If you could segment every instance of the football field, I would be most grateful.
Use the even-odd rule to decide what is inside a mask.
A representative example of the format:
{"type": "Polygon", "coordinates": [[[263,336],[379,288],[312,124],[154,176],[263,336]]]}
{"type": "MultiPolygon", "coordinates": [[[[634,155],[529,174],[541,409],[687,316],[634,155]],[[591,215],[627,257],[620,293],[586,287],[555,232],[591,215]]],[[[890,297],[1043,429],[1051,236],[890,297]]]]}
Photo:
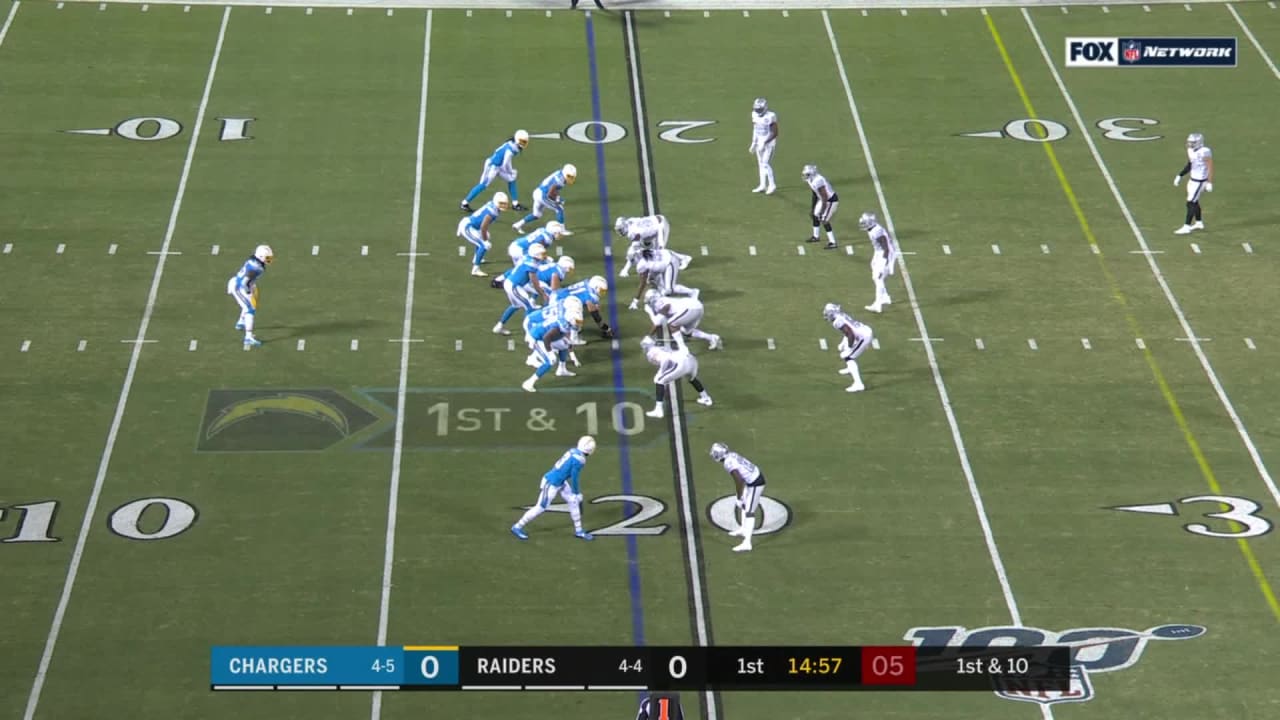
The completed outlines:
{"type": "MultiPolygon", "coordinates": [[[[1072,689],[1059,693],[685,692],[685,717],[709,720],[1280,718],[1280,538],[1280,444],[1279,215],[1280,13],[1276,2],[1047,5],[633,0],[602,14],[548,1],[244,5],[0,1],[0,521],[0,719],[177,719],[635,718],[636,692],[211,692],[212,645],[1073,645],[1072,689]],[[523,204],[543,177],[572,162],[579,178],[564,194],[569,236],[550,251],[575,258],[574,281],[605,275],[604,319],[619,331],[611,342],[587,319],[575,377],[546,376],[530,394],[518,315],[509,338],[492,333],[507,296],[470,272],[473,248],[456,234],[462,200],[488,154],[520,128],[532,138],[515,162],[523,204]],[[723,350],[689,340],[714,406],[700,406],[689,384],[672,385],[665,419],[652,419],[654,370],[639,348],[650,318],[628,308],[639,280],[618,275],[628,243],[613,232],[615,219],[661,213],[671,222],[670,247],[693,257],[679,282],[701,289],[706,330],[723,336],[723,350]],[[1070,38],[1236,38],[1236,67],[1068,67],[1070,38]],[[526,543],[507,530],[537,498],[540,476],[585,432],[600,442],[582,474],[587,542],[576,539],[564,504],[532,521],[526,543]],[[754,461],[769,478],[751,553],[733,553],[734,482],[707,452],[720,441],[754,461]],[[1186,185],[1174,187],[1190,133],[1202,132],[1216,164],[1202,229],[1182,236],[1186,185]],[[243,349],[227,281],[262,243],[276,256],[261,280],[256,349],[243,349]],[[821,314],[833,302],[875,329],[875,346],[859,359],[866,392],[846,393],[837,333],[821,314]],[[884,313],[872,314],[871,246],[856,220],[874,211],[903,250],[884,313]],[[758,96],[778,114],[777,193],[757,194],[749,115],[758,96]],[[835,251],[813,242],[804,165],[815,163],[839,193],[835,251]]],[[[494,222],[486,272],[504,271],[518,212],[494,222]]]]}

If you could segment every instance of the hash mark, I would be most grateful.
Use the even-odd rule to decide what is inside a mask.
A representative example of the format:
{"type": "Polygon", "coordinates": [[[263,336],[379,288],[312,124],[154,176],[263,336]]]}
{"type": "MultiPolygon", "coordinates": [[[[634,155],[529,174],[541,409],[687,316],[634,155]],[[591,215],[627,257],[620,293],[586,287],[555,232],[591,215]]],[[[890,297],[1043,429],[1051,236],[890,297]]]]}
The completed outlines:
{"type": "Polygon", "coordinates": [[[664,11],[664,17],[669,18],[671,17],[670,11],[664,11]]]}
{"type": "Polygon", "coordinates": [[[804,256],[806,252],[803,245],[796,245],[797,255],[804,256]]]}
{"type": "Polygon", "coordinates": [[[466,250],[465,246],[458,246],[458,254],[461,258],[462,257],[466,255],[466,250]]]}
{"type": "Polygon", "coordinates": [[[981,8],[981,14],[985,16],[989,15],[988,14],[988,12],[986,8],[984,7],[985,8],[981,8]]]}
{"type": "Polygon", "coordinates": [[[392,8],[388,8],[386,14],[386,16],[390,17],[393,16],[393,10],[392,8]]]}
{"type": "Polygon", "coordinates": [[[367,245],[362,245],[361,248],[361,256],[367,256],[369,251],[369,246],[367,245]]]}
{"type": "Polygon", "coordinates": [[[861,13],[863,17],[867,17],[868,15],[868,11],[865,9],[864,8],[861,12],[861,13]]]}
{"type": "Polygon", "coordinates": [[[552,13],[551,10],[547,10],[545,14],[545,16],[549,18],[552,17],[552,13]]]}
{"type": "Polygon", "coordinates": [[[189,13],[190,11],[190,5],[184,5],[183,10],[184,13],[189,13]]]}
{"type": "Polygon", "coordinates": [[[1274,2],[1268,2],[1269,7],[1272,9],[1276,9],[1277,7],[1276,3],[1274,2]]]}
{"type": "MultiPolygon", "coordinates": [[[[110,244],[107,251],[109,255],[115,255],[118,249],[118,244],[112,243],[114,244],[110,244]]],[[[6,252],[8,252],[7,247],[6,248],[6,252]]]]}
{"type": "Polygon", "coordinates": [[[1245,338],[1244,341],[1249,350],[1256,350],[1256,346],[1254,342],[1251,338],[1245,338]]]}
{"type": "Polygon", "coordinates": [[[455,351],[458,352],[462,351],[463,347],[463,342],[460,338],[455,341],[455,351]]]}
{"type": "Polygon", "coordinates": [[[1242,243],[1243,250],[1247,253],[1252,255],[1253,251],[1251,244],[1247,242],[1242,243]]]}
{"type": "Polygon", "coordinates": [[[1135,338],[1135,343],[1138,349],[1145,350],[1146,346],[1145,341],[1141,338],[1135,338]]]}
{"type": "Polygon", "coordinates": [[[149,5],[144,3],[141,7],[141,12],[147,12],[149,9],[149,5]]]}
{"type": "Polygon", "coordinates": [[[59,10],[63,9],[65,3],[63,2],[58,2],[55,8],[59,10]]]}
{"type": "Polygon", "coordinates": [[[1142,5],[1144,12],[1151,12],[1150,6],[1148,5],[1142,5]]]}
{"type": "Polygon", "coordinates": [[[1050,252],[1049,246],[1046,244],[1041,244],[1041,249],[1043,254],[1049,254],[1050,252]]]}
{"type": "Polygon", "coordinates": [[[902,16],[904,16],[904,17],[908,15],[908,12],[906,8],[902,8],[900,11],[902,16]]]}
{"type": "Polygon", "coordinates": [[[564,254],[564,250],[562,246],[556,244],[555,248],[557,257],[563,256],[564,254]]]}
{"type": "Polygon", "coordinates": [[[707,246],[703,245],[700,247],[701,255],[704,256],[708,256],[709,252],[707,246]]]}
{"type": "Polygon", "coordinates": [[[776,343],[774,338],[770,337],[771,338],[767,338],[767,346],[769,350],[776,350],[776,343]]]}
{"type": "Polygon", "coordinates": [[[611,245],[604,247],[604,253],[606,257],[613,257],[612,247],[611,245]]]}
{"type": "Polygon", "coordinates": [[[820,338],[818,342],[819,348],[824,351],[828,350],[828,344],[826,338],[820,338]]]}
{"type": "Polygon", "coordinates": [[[270,15],[273,13],[273,8],[268,6],[265,10],[265,14],[270,15]]]}
{"type": "Polygon", "coordinates": [[[748,10],[743,10],[743,17],[745,17],[749,18],[750,16],[750,14],[748,10]]]}
{"type": "Polygon", "coordinates": [[[1062,14],[1068,14],[1069,11],[1068,11],[1067,7],[1063,6],[1060,6],[1060,11],[1061,9],[1062,14]]]}
{"type": "Polygon", "coordinates": [[[1184,4],[1184,6],[1185,10],[1189,12],[1193,10],[1190,4],[1184,4]]]}
{"type": "Polygon", "coordinates": [[[614,351],[620,350],[620,341],[616,339],[611,340],[611,350],[616,350],[614,351]]]}
{"type": "Polygon", "coordinates": [[[1109,7],[1106,6],[1102,6],[1102,9],[1103,13],[1108,13],[1110,12],[1109,7]]]}
{"type": "Polygon", "coordinates": [[[105,11],[108,4],[104,2],[99,4],[99,11],[105,11]]]}
{"type": "Polygon", "coordinates": [[[992,244],[991,247],[993,254],[997,255],[1001,255],[1001,251],[998,245],[999,244],[992,244]]]}
{"type": "Polygon", "coordinates": [[[305,339],[298,339],[296,346],[297,351],[304,351],[305,349],[306,343],[305,339]]]}
{"type": "Polygon", "coordinates": [[[847,245],[846,244],[845,249],[846,254],[852,256],[854,253],[854,247],[851,245],[847,245]]]}
{"type": "Polygon", "coordinates": [[[510,352],[515,350],[515,344],[513,339],[507,339],[507,350],[510,352]]]}
{"type": "Polygon", "coordinates": [[[87,345],[87,340],[81,339],[77,345],[77,352],[82,352],[86,349],[87,345]]]}
{"type": "Polygon", "coordinates": [[[195,338],[189,341],[188,351],[190,352],[195,351],[198,346],[198,342],[195,338]]]}
{"type": "Polygon", "coordinates": [[[975,338],[975,345],[978,350],[985,350],[985,344],[982,338],[975,338]]]}
{"type": "Polygon", "coordinates": [[[211,246],[211,255],[215,256],[219,255],[220,251],[220,246],[216,244],[211,246]]]}
{"type": "Polygon", "coordinates": [[[13,247],[13,243],[6,243],[3,248],[3,254],[11,254],[13,247]]]}
{"type": "Polygon", "coordinates": [[[60,255],[64,254],[66,247],[66,243],[59,243],[56,248],[55,253],[60,255]]]}
{"type": "Polygon", "coordinates": [[[710,12],[705,10],[704,11],[704,18],[709,18],[710,16],[710,12]]]}
{"type": "Polygon", "coordinates": [[[511,18],[512,16],[512,12],[511,10],[507,10],[505,14],[505,15],[507,18],[511,18]]]}
{"type": "Polygon", "coordinates": [[[1091,341],[1087,338],[1081,338],[1081,342],[1083,349],[1087,350],[1091,350],[1091,341]]]}
{"type": "Polygon", "coordinates": [[[951,255],[951,249],[949,245],[945,243],[942,247],[943,251],[945,255],[951,255]]]}
{"type": "Polygon", "coordinates": [[[312,15],[313,13],[313,8],[308,7],[307,9],[306,7],[306,15],[312,15]]]}
{"type": "Polygon", "coordinates": [[[756,246],[752,245],[751,244],[748,248],[749,255],[754,256],[758,255],[757,254],[757,250],[756,246]]]}
{"type": "Polygon", "coordinates": [[[468,9],[466,12],[466,17],[470,18],[473,14],[471,9],[468,9]]]}
{"type": "Polygon", "coordinates": [[[1030,349],[1034,351],[1038,349],[1038,344],[1034,338],[1029,338],[1027,342],[1030,349]]]}
{"type": "Polygon", "coordinates": [[[1190,246],[1194,254],[1201,254],[1201,250],[1200,246],[1196,243],[1191,243],[1190,246]]]}
{"type": "Polygon", "coordinates": [[[20,348],[20,352],[27,353],[30,348],[31,344],[31,340],[24,340],[20,348]]]}
{"type": "Polygon", "coordinates": [[[347,10],[347,14],[348,16],[352,16],[353,14],[353,10],[352,8],[348,8],[347,10]]]}
{"type": "MultiPolygon", "coordinates": [[[[789,17],[789,11],[784,9],[782,12],[782,16],[785,18],[789,17]]],[[[1274,7],[1274,3],[1272,3],[1273,8],[1274,7]]]]}
{"type": "Polygon", "coordinates": [[[1091,251],[1094,255],[1100,255],[1101,253],[1100,247],[1095,243],[1090,243],[1091,251]]]}
{"type": "Polygon", "coordinates": [[[873,349],[878,350],[880,349],[879,339],[873,336],[872,343],[872,345],[873,349]]]}
{"type": "Polygon", "coordinates": [[[317,256],[320,248],[319,245],[314,245],[312,246],[312,250],[311,252],[312,256],[317,256]]]}
{"type": "Polygon", "coordinates": [[[358,351],[359,347],[359,339],[352,339],[350,342],[350,350],[354,352],[354,351],[358,351]]]}
{"type": "Polygon", "coordinates": [[[941,10],[941,14],[944,16],[948,16],[948,12],[946,8],[942,8],[941,10]]]}

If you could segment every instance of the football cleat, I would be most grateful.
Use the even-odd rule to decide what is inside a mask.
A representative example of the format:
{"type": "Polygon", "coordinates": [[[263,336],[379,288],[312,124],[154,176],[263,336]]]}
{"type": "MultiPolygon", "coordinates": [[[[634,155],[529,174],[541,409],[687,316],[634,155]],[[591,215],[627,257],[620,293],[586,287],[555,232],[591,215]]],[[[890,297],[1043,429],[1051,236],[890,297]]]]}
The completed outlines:
{"type": "Polygon", "coordinates": [[[586,541],[590,541],[594,539],[594,536],[584,530],[575,531],[575,537],[586,541]]]}
{"type": "Polygon", "coordinates": [[[823,249],[827,250],[831,250],[838,249],[838,244],[834,242],[828,242],[823,249]]]}
{"type": "Polygon", "coordinates": [[[523,529],[513,525],[510,529],[510,532],[516,537],[521,540],[526,540],[530,537],[523,529]]]}
{"type": "Polygon", "coordinates": [[[512,229],[517,233],[523,235],[524,233],[523,220],[512,224],[512,229]]]}
{"type": "Polygon", "coordinates": [[[578,172],[576,166],[572,164],[567,164],[562,167],[562,172],[568,185],[573,185],[576,181],[578,172]]]}
{"type": "Polygon", "coordinates": [[[243,321],[238,321],[235,326],[236,331],[237,330],[244,330],[245,328],[243,321]]]}
{"type": "Polygon", "coordinates": [[[819,238],[815,236],[810,236],[805,239],[805,242],[810,243],[814,243],[819,242],[819,238]]]}
{"type": "Polygon", "coordinates": [[[492,331],[494,334],[507,336],[511,334],[511,332],[503,327],[500,322],[493,327],[492,331]]]}
{"type": "Polygon", "coordinates": [[[459,209],[464,212],[469,214],[473,212],[472,208],[468,202],[464,200],[459,203],[459,209]]]}
{"type": "Polygon", "coordinates": [[[861,229],[865,231],[870,231],[877,223],[877,219],[875,214],[871,212],[864,212],[860,217],[858,222],[861,229]]]}
{"type": "Polygon", "coordinates": [[[536,378],[531,378],[522,383],[522,389],[526,391],[531,393],[536,392],[536,378]]]}
{"type": "Polygon", "coordinates": [[[660,419],[664,418],[664,409],[662,405],[658,403],[654,409],[650,411],[645,413],[647,417],[651,418],[660,419]]]}
{"type": "Polygon", "coordinates": [[[861,392],[865,390],[865,386],[862,382],[857,382],[846,388],[846,392],[854,393],[861,392]]]}
{"type": "Polygon", "coordinates": [[[1197,221],[1191,225],[1193,230],[1204,230],[1205,228],[1203,221],[1197,221]]]}
{"type": "Polygon", "coordinates": [[[1193,227],[1190,225],[1185,225],[1185,224],[1174,231],[1174,234],[1181,235],[1189,234],[1193,231],[1193,227]]]}
{"type": "Polygon", "coordinates": [[[246,337],[243,342],[244,349],[248,349],[252,347],[258,347],[262,345],[262,341],[256,338],[250,337],[246,337]]]}
{"type": "Polygon", "coordinates": [[[572,372],[564,365],[560,365],[557,369],[555,375],[559,377],[572,377],[576,376],[576,373],[572,372]]]}
{"type": "Polygon", "coordinates": [[[511,209],[516,210],[514,211],[524,212],[528,210],[528,208],[518,201],[511,205],[511,209]]]}
{"type": "Polygon", "coordinates": [[[522,129],[515,131],[513,138],[517,145],[522,149],[528,146],[529,142],[529,135],[527,131],[522,129]]]}
{"type": "Polygon", "coordinates": [[[752,545],[749,540],[745,540],[738,545],[733,547],[732,550],[735,552],[748,552],[752,550],[752,545]]]}
{"type": "Polygon", "coordinates": [[[703,396],[699,396],[696,401],[698,404],[709,407],[713,405],[713,399],[708,395],[703,396]]]}
{"type": "Polygon", "coordinates": [[[488,275],[478,266],[473,265],[470,275],[477,277],[487,277],[488,275]]]}

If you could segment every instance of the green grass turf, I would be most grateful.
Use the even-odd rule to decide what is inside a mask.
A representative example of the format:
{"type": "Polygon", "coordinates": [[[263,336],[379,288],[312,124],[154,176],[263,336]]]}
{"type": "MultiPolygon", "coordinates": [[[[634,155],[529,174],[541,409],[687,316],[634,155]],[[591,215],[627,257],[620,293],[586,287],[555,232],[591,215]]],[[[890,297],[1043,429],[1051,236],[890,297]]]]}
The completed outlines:
{"type": "MultiPolygon", "coordinates": [[[[638,607],[648,645],[696,642],[673,439],[685,433],[711,640],[718,644],[901,644],[915,627],[1024,625],[1046,630],[1200,624],[1208,633],[1187,641],[1151,640],[1135,666],[1090,676],[1093,700],[1051,708],[1061,718],[1274,716],[1280,703],[1266,670],[1275,663],[1274,532],[1242,542],[1184,531],[1198,521],[1223,534],[1243,526],[1201,517],[1221,506],[1178,501],[1208,494],[1253,500],[1269,523],[1278,509],[1148,262],[1018,9],[831,11],[829,18],[928,333],[973,478],[966,476],[902,277],[891,280],[892,308],[869,319],[881,346],[862,358],[868,392],[849,397],[821,305],[835,300],[858,315],[872,294],[857,214],[882,210],[820,11],[639,12],[633,17],[648,157],[641,154],[624,16],[592,18],[601,119],[625,128],[625,138],[598,146],[567,138],[568,128],[594,117],[584,17],[564,13],[433,10],[416,261],[409,257],[426,11],[233,8],[172,240],[143,346],[36,717],[79,718],[126,706],[136,718],[366,717],[367,694],[210,693],[207,648],[219,644],[371,644],[377,641],[398,382],[409,262],[415,267],[396,540],[387,631],[390,644],[632,644],[638,607]],[[523,200],[552,169],[573,161],[580,178],[566,195],[578,279],[601,273],[612,218],[645,213],[648,196],[673,224],[672,246],[695,257],[681,281],[704,289],[706,328],[725,337],[723,353],[692,343],[716,407],[695,406],[687,385],[681,425],[632,416],[651,406],[651,371],[635,345],[648,323],[626,308],[635,279],[615,279],[622,362],[592,335],[576,379],[545,378],[534,397],[520,391],[524,356],[488,331],[505,303],[458,255],[457,206],[486,154],[517,126],[539,135],[517,162],[523,200]],[[626,493],[661,505],[631,557],[620,535],[576,542],[562,513],[539,517],[521,545],[505,529],[535,497],[538,475],[586,425],[588,406],[602,416],[601,447],[584,476],[589,500],[626,493]],[[705,448],[726,441],[763,467],[790,523],[741,556],[707,512],[732,486],[705,448]],[[263,282],[259,351],[241,352],[224,282],[259,242],[272,243],[278,258],[263,282]],[[189,529],[169,539],[129,540],[110,529],[131,501],[176,498],[199,512],[189,529]],[[815,162],[842,196],[835,230],[854,256],[805,244],[809,195],[798,174],[815,162]],[[261,415],[211,436],[208,422],[241,392],[258,391],[315,412],[321,398],[349,423],[344,432],[297,413],[261,415]],[[776,196],[755,196],[747,113],[760,94],[780,113],[776,196]],[[961,136],[1029,117],[987,21],[991,20],[1037,115],[1070,129],[1051,146],[1062,177],[1039,142],[961,136]],[[608,419],[618,377],[629,404],[626,454],[608,419]],[[1108,506],[1174,502],[1181,517],[1119,513],[1108,506]],[[248,141],[219,142],[224,117],[251,118],[248,141]],[[980,519],[987,520],[1011,594],[1004,593],[980,519]],[[661,133],[692,121],[707,123],[676,137],[712,141],[680,144],[661,133]],[[545,409],[556,430],[531,429],[545,409]]],[[[0,537],[18,532],[21,505],[57,501],[50,542],[0,543],[8,590],[0,698],[5,717],[22,717],[103,454],[158,260],[222,17],[221,8],[23,2],[0,53],[0,246],[0,409],[0,537]],[[155,143],[57,131],[111,127],[130,117],[173,117],[183,132],[155,143]]],[[[1278,347],[1266,311],[1276,300],[1271,126],[1280,84],[1224,5],[1030,10],[1031,16],[1162,275],[1264,462],[1275,458],[1279,397],[1266,379],[1278,347]],[[1240,36],[1240,67],[1230,70],[1078,70],[1061,68],[1065,36],[1240,36]],[[1175,238],[1184,195],[1169,185],[1188,131],[1203,131],[1220,165],[1202,234],[1175,238]],[[1148,143],[1111,140],[1095,124],[1111,117],[1152,117],[1148,143]]],[[[1037,708],[986,694],[720,693],[716,718],[1031,718],[1037,708]]],[[[634,693],[386,694],[380,716],[627,718],[634,693]]],[[[1234,7],[1269,54],[1280,53],[1280,10],[1249,2],[1234,7]]],[[[621,501],[588,504],[587,527],[605,529],[624,519],[621,501]]],[[[495,227],[490,269],[504,267],[514,212],[495,227]]],[[[178,521],[155,506],[138,520],[144,534],[178,521]]]]}

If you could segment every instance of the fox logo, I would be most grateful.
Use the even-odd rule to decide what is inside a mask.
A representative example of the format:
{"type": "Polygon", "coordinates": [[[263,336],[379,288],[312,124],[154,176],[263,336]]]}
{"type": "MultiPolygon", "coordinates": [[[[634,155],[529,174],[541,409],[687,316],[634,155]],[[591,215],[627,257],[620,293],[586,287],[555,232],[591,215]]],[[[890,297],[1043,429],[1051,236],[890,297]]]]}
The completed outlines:
{"type": "Polygon", "coordinates": [[[1049,645],[1064,645],[1072,648],[1072,664],[1070,686],[1065,690],[1036,687],[1034,683],[1010,683],[996,691],[996,695],[1006,699],[1048,705],[1057,703],[1084,702],[1093,698],[1094,693],[1089,674],[1115,671],[1130,667],[1140,659],[1150,640],[1178,640],[1200,637],[1207,629],[1196,625],[1171,624],[1158,626],[1142,631],[1113,627],[1075,628],[1057,632],[1026,626],[996,626],[968,630],[961,626],[919,627],[910,629],[903,637],[917,646],[957,646],[971,648],[1049,645]]]}

